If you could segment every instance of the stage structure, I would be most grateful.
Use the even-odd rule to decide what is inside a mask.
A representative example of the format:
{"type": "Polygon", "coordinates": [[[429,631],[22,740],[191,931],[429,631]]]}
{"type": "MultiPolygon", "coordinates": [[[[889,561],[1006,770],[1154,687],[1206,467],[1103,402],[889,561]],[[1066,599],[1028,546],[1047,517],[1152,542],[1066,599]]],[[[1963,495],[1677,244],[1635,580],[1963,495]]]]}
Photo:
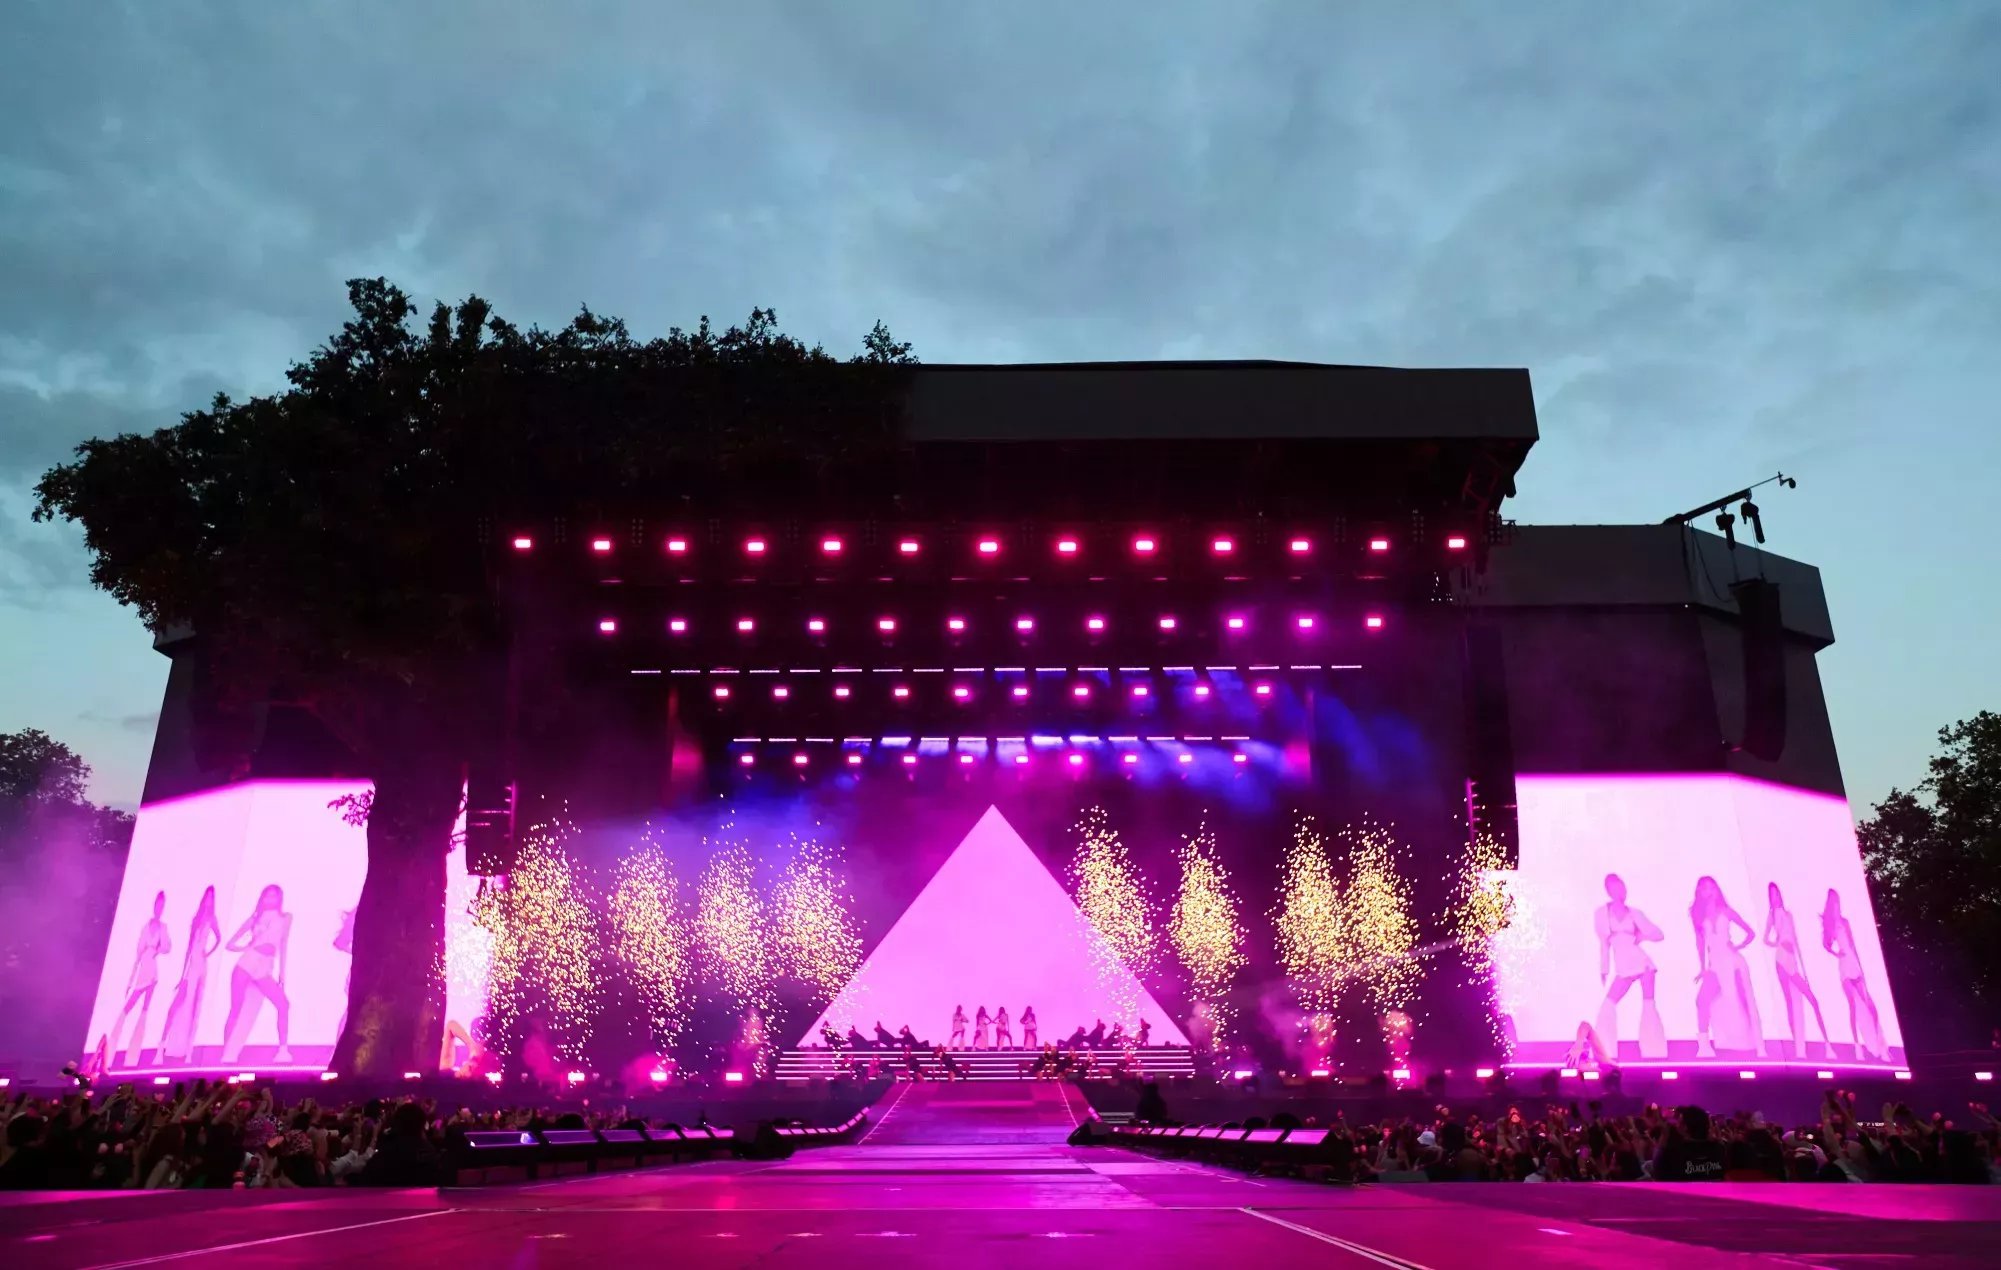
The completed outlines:
{"type": "MultiPolygon", "coordinates": [[[[1044,1043],[1096,1022],[1152,1030],[1144,1070],[1186,1070],[1196,1058],[1295,1069],[1470,1068],[1474,1063],[1896,1068],[1904,1055],[1813,658],[1834,636],[1815,569],[1678,525],[1518,527],[1502,514],[1538,432],[1526,371],[1419,371],[1259,362],[914,367],[901,402],[901,445],[863,469],[783,471],[662,491],[654,503],[502,516],[475,527],[510,634],[491,672],[490,747],[471,763],[463,876],[505,878],[559,819],[620,878],[641,839],[662,852],[691,934],[676,1040],[785,1050],[780,1075],[828,1070],[820,1024],[947,1040],[956,1007],[991,1009],[1037,1009],[1044,1043]],[[853,921],[855,956],[800,952],[809,913],[853,921]],[[1472,893],[1506,909],[1503,930],[1466,931],[1472,893]],[[753,935],[718,945],[725,916],[753,935]]],[[[201,935],[208,1013],[262,996],[258,948],[288,923],[293,1063],[321,1062],[339,1019],[339,917],[360,877],[296,878],[275,906],[258,897],[298,833],[266,812],[343,771],[340,747],[302,711],[273,704],[249,772],[202,771],[189,738],[203,645],[192,634],[160,643],[174,661],[140,825],[86,1044],[133,1068],[162,1063],[160,1031],[208,876],[236,875],[214,905],[222,952],[201,935]],[[128,1002],[149,972],[160,987],[137,1031],[128,1002]]],[[[206,1013],[167,1063],[278,1061],[272,1010],[232,1036],[206,1013]]],[[[455,949],[478,965],[480,934],[461,923],[455,949]]]]}

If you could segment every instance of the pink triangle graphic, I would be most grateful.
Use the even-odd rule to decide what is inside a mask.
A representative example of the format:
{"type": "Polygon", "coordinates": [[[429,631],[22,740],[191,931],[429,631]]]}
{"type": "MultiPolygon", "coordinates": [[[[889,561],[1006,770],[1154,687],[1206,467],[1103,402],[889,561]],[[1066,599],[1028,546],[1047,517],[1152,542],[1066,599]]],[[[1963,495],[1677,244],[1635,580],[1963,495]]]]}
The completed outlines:
{"type": "Polygon", "coordinates": [[[991,1014],[1004,1005],[1013,1021],[1014,1043],[1023,1043],[1022,1013],[1033,1006],[1042,1043],[1060,1042],[1076,1028],[1122,1021],[1131,1032],[1143,1018],[1150,1024],[1150,1044],[1188,1045],[1185,1034],[1116,957],[1065,891],[996,807],[990,806],[799,1043],[818,1043],[823,1022],[844,1033],[851,1024],[870,1036],[877,1020],[893,1033],[907,1023],[919,1037],[936,1043],[948,1040],[954,1006],[962,1006],[970,1019],[983,1004],[991,1014]]]}

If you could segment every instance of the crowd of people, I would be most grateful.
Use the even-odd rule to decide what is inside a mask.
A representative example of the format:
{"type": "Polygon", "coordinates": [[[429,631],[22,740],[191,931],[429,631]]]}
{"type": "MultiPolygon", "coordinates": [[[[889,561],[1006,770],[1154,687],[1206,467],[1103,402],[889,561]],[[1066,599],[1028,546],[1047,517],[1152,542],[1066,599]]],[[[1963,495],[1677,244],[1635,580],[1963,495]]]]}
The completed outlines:
{"type": "Polygon", "coordinates": [[[654,1127],[620,1109],[590,1113],[528,1108],[483,1112],[443,1109],[433,1099],[371,1100],[333,1107],[310,1098],[284,1104],[270,1087],[199,1081],[171,1093],[141,1094],[128,1084],[100,1097],[83,1088],[59,1097],[17,1093],[2,1105],[6,1132],[0,1148],[0,1190],[176,1189],[347,1186],[437,1186],[449,1180],[447,1161],[455,1134],[485,1129],[654,1127]]]}
{"type": "MultiPolygon", "coordinates": [[[[1964,1125],[1939,1114],[1920,1119],[1903,1104],[1885,1105],[1877,1121],[1862,1120],[1852,1094],[1830,1091],[1823,1100],[1818,1123],[1786,1127],[1753,1112],[1716,1116],[1695,1105],[1666,1109],[1650,1104],[1638,1115],[1604,1115],[1599,1104],[1551,1106],[1538,1118],[1513,1107],[1493,1121],[1436,1107],[1431,1118],[1352,1125],[1337,1116],[1316,1160],[1303,1167],[1314,1175],[1349,1182],[1468,1181],[1567,1182],[1575,1181],[1910,1182],[2001,1184],[2001,1125],[1984,1104],[1970,1104],[1964,1125]]],[[[1136,1120],[1168,1123],[1157,1085],[1143,1091],[1136,1120]]],[[[1286,1112],[1268,1119],[1251,1117],[1242,1128],[1314,1128],[1286,1112]]]]}

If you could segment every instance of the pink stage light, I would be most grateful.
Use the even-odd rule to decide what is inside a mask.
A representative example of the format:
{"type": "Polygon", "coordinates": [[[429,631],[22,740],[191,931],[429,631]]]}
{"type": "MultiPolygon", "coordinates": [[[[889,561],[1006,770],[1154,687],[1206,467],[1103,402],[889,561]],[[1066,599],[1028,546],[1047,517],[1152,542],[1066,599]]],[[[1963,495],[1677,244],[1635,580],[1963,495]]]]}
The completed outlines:
{"type": "Polygon", "coordinates": [[[591,541],[591,547],[594,553],[607,554],[611,552],[613,544],[609,538],[598,538],[591,541]]]}
{"type": "Polygon", "coordinates": [[[586,1078],[586,1074],[581,1071],[570,1071],[567,1076],[568,1082],[573,1085],[583,1083],[586,1078]]]}
{"type": "Polygon", "coordinates": [[[1475,1072],[1476,1078],[1481,1079],[1487,1079],[1495,1076],[1495,1069],[1491,1067],[1478,1067],[1475,1072]]]}
{"type": "Polygon", "coordinates": [[[610,634],[615,633],[617,629],[617,624],[615,620],[611,619],[601,619],[598,624],[598,628],[601,633],[610,634]]]}
{"type": "Polygon", "coordinates": [[[764,554],[768,546],[762,538],[754,538],[746,541],[745,550],[748,554],[759,555],[764,554]]]}
{"type": "Polygon", "coordinates": [[[755,626],[754,620],[749,618],[740,618],[736,623],[736,628],[739,633],[750,633],[754,632],[755,626]]]}
{"type": "Polygon", "coordinates": [[[407,1081],[416,1081],[422,1079],[422,1073],[417,1071],[407,1071],[403,1073],[403,1078],[407,1081]]]}
{"type": "MultiPolygon", "coordinates": [[[[333,1081],[339,1078],[338,1073],[333,1071],[324,1071],[319,1074],[319,1079],[323,1082],[333,1081]]],[[[500,1073],[490,1073],[490,1075],[497,1077],[500,1073]]]]}
{"type": "Polygon", "coordinates": [[[688,549],[688,544],[685,539],[677,538],[671,538],[666,541],[665,548],[671,554],[685,554],[688,549]]]}
{"type": "Polygon", "coordinates": [[[835,698],[844,700],[849,698],[851,694],[851,688],[846,685],[839,685],[834,688],[834,694],[835,698]]]}
{"type": "Polygon", "coordinates": [[[1326,1078],[1331,1076],[1331,1070],[1326,1068],[1316,1068],[1309,1071],[1309,1076],[1316,1078],[1326,1078]]]}
{"type": "Polygon", "coordinates": [[[1830,1070],[1826,1071],[1816,1071],[1816,1079],[1821,1080],[1831,1080],[1835,1078],[1835,1073],[1830,1070]]]}
{"type": "Polygon", "coordinates": [[[1243,764],[1248,762],[1248,755],[1240,752],[1233,755],[1233,763],[1243,764]]]}
{"type": "Polygon", "coordinates": [[[1740,1070],[1738,1073],[1740,1080],[1757,1080],[1757,1073],[1753,1070],[1740,1070]]]}
{"type": "Polygon", "coordinates": [[[896,622],[894,618],[885,617],[878,619],[877,625],[878,630],[883,633],[893,633],[896,629],[896,622]]]}
{"type": "Polygon", "coordinates": [[[920,547],[919,541],[912,539],[904,539],[899,542],[898,547],[900,554],[907,556],[913,556],[919,553],[920,547]]]}
{"type": "Polygon", "coordinates": [[[1370,551],[1376,553],[1387,553],[1390,549],[1390,541],[1386,538],[1372,538],[1368,545],[1370,551]]]}
{"type": "Polygon", "coordinates": [[[1977,1082],[1992,1082],[1994,1078],[1994,1072],[1982,1070],[1973,1072],[1974,1078],[1977,1082]]]}
{"type": "Polygon", "coordinates": [[[157,1086],[168,1085],[172,1083],[172,1078],[167,1076],[155,1076],[152,1083],[157,1086]]]}
{"type": "Polygon", "coordinates": [[[1034,619],[1027,617],[1017,618],[1015,625],[1015,629],[1019,632],[1027,633],[1033,631],[1034,627],[1034,619]]]}
{"type": "Polygon", "coordinates": [[[1230,1073],[1234,1079],[1241,1080],[1247,1080],[1253,1078],[1254,1072],[1249,1069],[1235,1069],[1230,1073]]]}
{"type": "Polygon", "coordinates": [[[955,633],[960,633],[965,631],[967,625],[966,621],[962,618],[953,617],[948,619],[946,624],[948,631],[955,633]]]}
{"type": "Polygon", "coordinates": [[[649,1073],[649,1080],[653,1083],[658,1084],[665,1083],[668,1079],[668,1073],[662,1070],[656,1069],[649,1073]]]}
{"type": "Polygon", "coordinates": [[[740,1071],[733,1070],[727,1071],[724,1075],[724,1079],[726,1083],[742,1083],[745,1079],[744,1074],[740,1071]]]}
{"type": "Polygon", "coordinates": [[[906,686],[898,686],[893,689],[893,696],[898,699],[907,699],[910,695],[910,689],[906,686]]]}
{"type": "Polygon", "coordinates": [[[718,685],[714,690],[713,696],[718,700],[727,700],[730,696],[730,690],[728,686],[724,685],[718,685]]]}
{"type": "Polygon", "coordinates": [[[1315,620],[1311,615],[1301,615],[1296,620],[1296,624],[1300,630],[1310,630],[1314,628],[1315,620]]]}
{"type": "Polygon", "coordinates": [[[1030,688],[1026,685],[1017,685],[1011,691],[1011,695],[1017,699],[1024,699],[1028,698],[1030,694],[1030,688]]]}
{"type": "Polygon", "coordinates": [[[1029,757],[1025,754],[1020,754],[1015,757],[1015,763],[1018,765],[1027,765],[1029,761],[1029,757]]]}
{"type": "Polygon", "coordinates": [[[1134,753],[1129,753],[1122,756],[1122,762],[1128,765],[1136,765],[1139,761],[1139,756],[1134,753]]]}
{"type": "Polygon", "coordinates": [[[1064,539],[1057,542],[1056,549],[1059,554],[1068,555],[1073,555],[1077,553],[1080,547],[1076,540],[1064,539]]]}
{"type": "Polygon", "coordinates": [[[1085,623],[1087,630],[1094,632],[1101,632],[1105,629],[1106,623],[1102,617],[1090,617],[1085,623]]]}
{"type": "Polygon", "coordinates": [[[809,761],[808,755],[802,752],[794,755],[792,760],[794,765],[800,767],[807,766],[809,761]]]}
{"type": "Polygon", "coordinates": [[[1467,545],[1467,539],[1462,536],[1451,536],[1446,539],[1446,546],[1448,550],[1463,550],[1467,545]]]}
{"type": "Polygon", "coordinates": [[[1899,1081],[1908,1081],[1913,1079],[1912,1073],[1907,1070],[1900,1070],[1893,1073],[1895,1079],[1899,1081]]]}
{"type": "Polygon", "coordinates": [[[1291,552],[1296,555],[1310,554],[1311,546],[1311,541],[1305,538],[1293,538],[1289,545],[1291,552]]]}
{"type": "Polygon", "coordinates": [[[1185,752],[1177,756],[1178,763],[1187,764],[1192,763],[1193,759],[1193,755],[1185,752]]]}
{"type": "Polygon", "coordinates": [[[1081,699],[1087,698],[1090,694],[1089,686],[1084,684],[1079,684],[1072,687],[1073,697],[1081,699]]]}
{"type": "Polygon", "coordinates": [[[1384,619],[1381,615],[1372,615],[1365,617],[1365,628],[1371,630],[1381,630],[1384,626],[1384,619]]]}
{"type": "Polygon", "coordinates": [[[1563,1068],[1559,1070],[1559,1075],[1564,1078],[1575,1078],[1580,1074],[1579,1069],[1573,1068],[1563,1068]]]}
{"type": "Polygon", "coordinates": [[[1196,684],[1193,690],[1193,695],[1199,699],[1205,699],[1210,695],[1211,691],[1209,684],[1196,684]]]}
{"type": "Polygon", "coordinates": [[[984,556],[993,556],[999,553],[1001,544],[997,539],[980,539],[977,545],[978,553],[984,556]]]}
{"type": "Polygon", "coordinates": [[[1391,1074],[1392,1078],[1398,1081],[1407,1081],[1411,1079],[1411,1069],[1403,1068],[1392,1069],[1391,1074]]]}
{"type": "Polygon", "coordinates": [[[902,763],[907,766],[914,766],[917,762],[917,756],[913,754],[907,754],[902,756],[902,763]]]}
{"type": "Polygon", "coordinates": [[[747,767],[754,765],[755,759],[753,754],[745,753],[739,756],[739,765],[747,767]]]}
{"type": "Polygon", "coordinates": [[[1150,537],[1143,536],[1134,539],[1132,546],[1135,553],[1144,555],[1153,553],[1157,548],[1157,541],[1150,537]]]}
{"type": "Polygon", "coordinates": [[[962,685],[963,686],[956,686],[953,690],[953,695],[955,699],[962,701],[969,700],[972,694],[970,688],[962,685]]]}
{"type": "Polygon", "coordinates": [[[1135,684],[1132,689],[1132,695],[1135,697],[1145,697],[1149,695],[1149,689],[1147,685],[1143,684],[1135,684]]]}
{"type": "Polygon", "coordinates": [[[1260,683],[1254,689],[1255,696],[1266,697],[1271,695],[1272,690],[1271,685],[1260,683]]]}
{"type": "Polygon", "coordinates": [[[823,553],[829,555],[838,555],[843,549],[843,543],[840,538],[829,538],[823,539],[821,546],[823,553]]]}
{"type": "Polygon", "coordinates": [[[669,633],[680,634],[686,633],[688,626],[688,622],[684,619],[679,618],[669,619],[668,625],[669,633]]]}
{"type": "Polygon", "coordinates": [[[1240,631],[1245,629],[1247,624],[1246,619],[1240,616],[1232,616],[1227,619],[1226,624],[1228,630],[1235,631],[1240,631]]]}
{"type": "Polygon", "coordinates": [[[1228,538],[1218,538],[1212,541],[1212,552],[1219,555],[1230,554],[1234,549],[1234,541],[1228,538]]]}
{"type": "Polygon", "coordinates": [[[532,539],[526,536],[518,536],[512,539],[512,545],[515,550],[520,551],[528,551],[532,549],[533,545],[532,539]]]}
{"type": "Polygon", "coordinates": [[[783,700],[789,698],[789,687],[782,685],[774,686],[772,694],[775,699],[783,700]]]}
{"type": "Polygon", "coordinates": [[[1678,1072],[1673,1070],[1664,1070],[1659,1073],[1661,1079],[1665,1081],[1673,1081],[1678,1080],[1678,1072]]]}
{"type": "Polygon", "coordinates": [[[503,1073],[496,1071],[490,1071],[485,1074],[485,1077],[489,1083],[497,1087],[502,1083],[503,1077],[503,1073]]]}
{"type": "Polygon", "coordinates": [[[1586,1081],[1598,1081],[1600,1078],[1600,1073],[1596,1071],[1586,1071],[1582,1073],[1582,1078],[1586,1081]]]}
{"type": "Polygon", "coordinates": [[[1069,763],[1073,766],[1082,766],[1084,762],[1084,756],[1080,754],[1071,754],[1068,758],[1069,763]]]}
{"type": "Polygon", "coordinates": [[[808,620],[806,624],[809,633],[824,633],[826,629],[826,622],[822,619],[814,618],[808,620]]]}
{"type": "Polygon", "coordinates": [[[1159,628],[1163,631],[1174,631],[1177,627],[1177,622],[1175,618],[1171,616],[1164,616],[1159,619],[1159,628]]]}
{"type": "Polygon", "coordinates": [[[962,765],[972,765],[975,760],[973,755],[969,754],[961,754],[958,759],[962,765]]]}
{"type": "Polygon", "coordinates": [[[863,762],[863,755],[856,753],[848,755],[847,760],[848,765],[853,766],[860,766],[863,762]]]}

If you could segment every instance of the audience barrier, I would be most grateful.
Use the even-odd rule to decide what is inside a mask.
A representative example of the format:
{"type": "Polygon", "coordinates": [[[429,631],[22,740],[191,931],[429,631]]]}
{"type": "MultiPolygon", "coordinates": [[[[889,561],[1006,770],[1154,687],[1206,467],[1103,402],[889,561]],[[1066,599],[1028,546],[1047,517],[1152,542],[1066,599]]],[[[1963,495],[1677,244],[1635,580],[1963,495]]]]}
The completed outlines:
{"type": "Polygon", "coordinates": [[[1113,1145],[1183,1157],[1194,1157],[1209,1162],[1253,1169],[1268,1164],[1300,1165],[1326,1162],[1325,1146],[1329,1128],[1232,1128],[1210,1125],[1159,1126],[1127,1124],[1103,1126],[1103,1134],[1113,1145]]]}
{"type": "Polygon", "coordinates": [[[754,1143],[777,1141],[784,1150],[849,1142],[866,1122],[866,1113],[859,1112],[840,1125],[820,1127],[763,1124],[750,1131],[711,1126],[617,1129],[480,1130],[456,1135],[451,1147],[453,1184],[463,1186],[536,1180],[640,1168],[752,1153],[754,1143]]]}

